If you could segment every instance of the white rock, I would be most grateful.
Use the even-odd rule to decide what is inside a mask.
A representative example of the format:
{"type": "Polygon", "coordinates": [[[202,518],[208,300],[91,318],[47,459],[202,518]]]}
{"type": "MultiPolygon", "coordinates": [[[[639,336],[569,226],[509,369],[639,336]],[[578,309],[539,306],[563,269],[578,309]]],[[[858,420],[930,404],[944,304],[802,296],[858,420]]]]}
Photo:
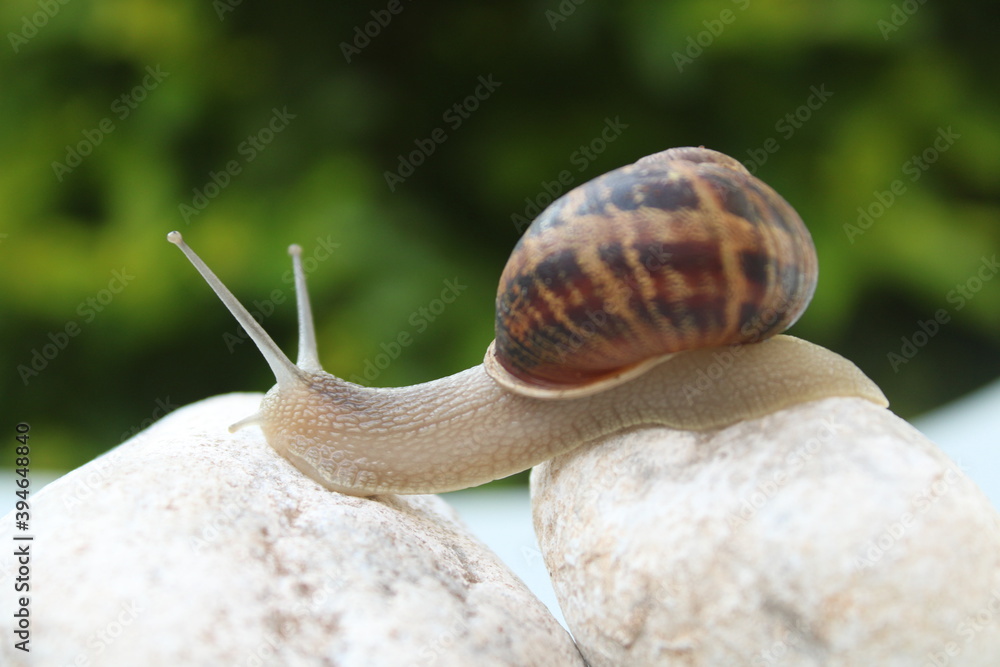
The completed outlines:
{"type": "Polygon", "coordinates": [[[3,547],[0,613],[4,619],[0,663],[34,665],[338,665],[582,665],[571,638],[515,576],[467,532],[444,501],[434,496],[355,498],[327,491],[301,474],[266,445],[259,430],[248,428],[230,436],[226,426],[256,411],[259,393],[216,397],[179,410],[115,450],[56,481],[32,498],[31,589],[31,654],[13,649],[12,516],[4,518],[0,531],[3,547]]]}
{"type": "Polygon", "coordinates": [[[805,404],[712,433],[696,434],[660,429],[642,430],[569,453],[535,468],[532,474],[533,515],[539,542],[569,626],[590,665],[1000,665],[1000,518],[981,491],[932,443],[896,416],[861,399],[834,398],[805,404]]]}

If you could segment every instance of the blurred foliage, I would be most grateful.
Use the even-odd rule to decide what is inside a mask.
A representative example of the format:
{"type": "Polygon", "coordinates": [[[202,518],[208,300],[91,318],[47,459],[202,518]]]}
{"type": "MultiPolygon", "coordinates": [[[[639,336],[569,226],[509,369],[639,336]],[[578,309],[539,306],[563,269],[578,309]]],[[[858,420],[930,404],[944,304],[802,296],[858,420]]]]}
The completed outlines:
{"type": "Polygon", "coordinates": [[[286,350],[295,352],[295,320],[285,246],[297,241],[316,262],[310,278],[324,366],[343,377],[357,376],[403,331],[413,339],[369,384],[388,387],[429,380],[479,363],[491,337],[495,282],[519,232],[513,222],[567,169],[575,185],[667,146],[706,145],[746,161],[797,208],[814,235],[820,257],[820,284],[811,308],[792,332],[849,356],[882,387],[904,418],[959,396],[1000,374],[1000,280],[989,280],[959,309],[952,290],[973,278],[1000,245],[1000,141],[995,24],[987,2],[939,3],[846,1],[801,4],[762,0],[650,3],[497,2],[251,3],[235,0],[13,0],[0,6],[6,43],[0,54],[0,235],[2,394],[8,429],[21,419],[33,422],[34,465],[64,469],[78,466],[170,409],[217,393],[266,390],[274,382],[257,351],[241,340],[230,316],[164,234],[178,228],[242,301],[265,314],[265,326],[286,350]],[[439,127],[446,137],[410,176],[390,190],[385,175],[439,127]],[[894,367],[889,358],[943,308],[948,319],[911,360],[894,367]],[[859,235],[847,229],[898,181],[904,189],[859,235]],[[468,287],[432,321],[418,314],[438,297],[448,279],[468,287]],[[482,76],[500,84],[463,117],[447,112],[475,92],[482,76]],[[47,344],[54,357],[25,382],[21,372],[47,344]],[[915,181],[910,161],[927,151],[938,153],[915,181]],[[627,126],[609,143],[595,141],[615,118],[627,126]],[[949,130],[957,135],[943,152],[934,151],[935,139],[949,130]],[[204,209],[184,216],[201,191],[204,209]],[[578,152],[594,142],[593,160],[578,152]]]}

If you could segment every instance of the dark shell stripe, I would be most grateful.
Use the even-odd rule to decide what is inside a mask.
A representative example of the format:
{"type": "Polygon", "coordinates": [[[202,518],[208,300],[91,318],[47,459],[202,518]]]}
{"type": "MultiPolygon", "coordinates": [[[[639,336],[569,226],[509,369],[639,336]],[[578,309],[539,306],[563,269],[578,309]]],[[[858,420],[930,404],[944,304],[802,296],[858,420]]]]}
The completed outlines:
{"type": "Polygon", "coordinates": [[[685,148],[669,150],[601,176],[567,193],[543,212],[521,238],[501,278],[497,306],[497,358],[515,377],[544,386],[585,383],[660,355],[695,348],[761,340],[790,326],[804,309],[816,285],[816,260],[811,238],[795,211],[775,192],[749,174],[736,160],[712,151],[685,148]]]}

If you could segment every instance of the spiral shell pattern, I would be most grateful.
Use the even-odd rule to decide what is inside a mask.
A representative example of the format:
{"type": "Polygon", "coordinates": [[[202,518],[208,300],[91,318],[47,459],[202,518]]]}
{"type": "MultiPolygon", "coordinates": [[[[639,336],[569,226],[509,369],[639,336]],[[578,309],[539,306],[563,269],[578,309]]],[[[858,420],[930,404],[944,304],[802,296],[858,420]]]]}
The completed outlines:
{"type": "Polygon", "coordinates": [[[501,277],[496,304],[496,339],[487,360],[523,384],[543,390],[594,386],[656,358],[687,350],[759,341],[787,329],[798,319],[812,297],[817,279],[817,260],[811,236],[796,212],[781,196],[746,170],[737,160],[705,148],[676,148],[657,153],[596,178],[568,192],[539,215],[516,246],[501,277]]]}

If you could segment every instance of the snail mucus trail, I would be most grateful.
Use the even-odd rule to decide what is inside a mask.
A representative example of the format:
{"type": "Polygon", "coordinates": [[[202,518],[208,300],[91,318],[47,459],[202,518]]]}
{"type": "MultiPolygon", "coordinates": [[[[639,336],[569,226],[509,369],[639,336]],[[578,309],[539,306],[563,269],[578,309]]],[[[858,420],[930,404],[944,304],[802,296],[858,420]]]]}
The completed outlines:
{"type": "Polygon", "coordinates": [[[389,493],[437,493],[470,487],[513,474],[571,449],[641,425],[657,425],[696,431],[717,429],[800,403],[833,396],[856,396],[886,407],[884,394],[854,364],[819,346],[779,333],[792,324],[806,307],[816,285],[816,257],[810,235],[796,213],[780,196],[728,156],[702,148],[677,148],[654,154],[581,185],[554,202],[531,225],[511,255],[498,289],[496,335],[483,364],[442,379],[401,388],[367,388],[328,374],[320,366],[299,247],[291,245],[299,316],[299,358],[294,365],[201,259],[172,231],[167,237],[183,251],[258,346],[278,381],[262,400],[259,412],[229,427],[260,426],[268,443],[303,473],[330,490],[361,496],[389,493]],[[718,373],[719,350],[729,351],[726,370],[718,373]]]}

